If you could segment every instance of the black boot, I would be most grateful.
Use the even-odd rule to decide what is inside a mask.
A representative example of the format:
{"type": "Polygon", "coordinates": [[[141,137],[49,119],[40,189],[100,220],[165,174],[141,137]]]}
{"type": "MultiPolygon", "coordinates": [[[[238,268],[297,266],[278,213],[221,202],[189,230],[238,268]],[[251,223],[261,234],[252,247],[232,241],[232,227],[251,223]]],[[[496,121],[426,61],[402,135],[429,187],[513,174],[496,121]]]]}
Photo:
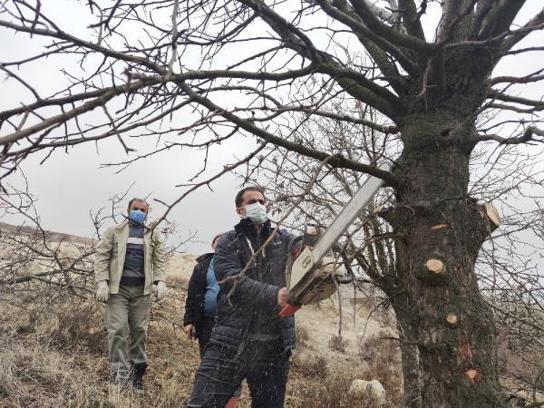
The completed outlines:
{"type": "Polygon", "coordinates": [[[147,367],[147,363],[140,363],[138,364],[133,364],[132,369],[132,386],[134,391],[139,393],[143,393],[144,390],[143,385],[143,377],[145,373],[147,367]]]}

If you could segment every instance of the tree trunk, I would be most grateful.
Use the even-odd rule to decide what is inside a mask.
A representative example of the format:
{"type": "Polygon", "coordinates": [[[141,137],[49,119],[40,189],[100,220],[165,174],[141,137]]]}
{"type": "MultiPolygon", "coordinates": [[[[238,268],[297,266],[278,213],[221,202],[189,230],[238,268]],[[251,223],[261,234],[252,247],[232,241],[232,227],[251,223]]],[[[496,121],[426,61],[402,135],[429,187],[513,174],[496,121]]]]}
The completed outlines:
{"type": "MultiPolygon", "coordinates": [[[[402,359],[402,366],[404,390],[404,396],[405,406],[409,408],[423,408],[421,397],[421,370],[420,365],[419,350],[417,346],[417,332],[407,323],[411,321],[409,316],[397,316],[399,335],[401,340],[400,347],[402,359]]],[[[398,308],[397,306],[396,310],[406,311],[408,307],[398,308]]]]}
{"type": "Polygon", "coordinates": [[[466,142],[474,131],[473,123],[466,123],[466,118],[450,118],[446,112],[415,115],[405,120],[401,130],[405,149],[398,163],[397,174],[403,179],[402,188],[397,193],[397,206],[383,215],[401,238],[396,241],[397,265],[397,277],[389,294],[404,333],[403,366],[406,382],[407,405],[411,407],[444,407],[481,408],[506,406],[499,389],[495,332],[492,312],[480,294],[475,273],[475,262],[482,243],[497,225],[488,218],[485,206],[478,204],[468,196],[470,146],[466,142]],[[414,374],[413,369],[419,370],[418,376],[414,374]],[[413,391],[419,385],[418,392],[413,391]]]}

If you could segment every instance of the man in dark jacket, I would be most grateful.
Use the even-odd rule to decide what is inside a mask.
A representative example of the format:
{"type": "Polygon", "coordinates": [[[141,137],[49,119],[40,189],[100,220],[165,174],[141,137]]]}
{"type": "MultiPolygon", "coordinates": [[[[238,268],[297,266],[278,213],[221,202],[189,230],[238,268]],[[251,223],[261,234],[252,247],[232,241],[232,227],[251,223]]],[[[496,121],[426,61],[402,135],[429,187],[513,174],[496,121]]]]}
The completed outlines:
{"type": "MultiPolygon", "coordinates": [[[[219,290],[214,271],[214,253],[206,253],[196,259],[197,263],[190,278],[183,322],[185,332],[189,338],[198,338],[201,358],[209,340],[214,323],[217,306],[217,297],[219,290]]],[[[221,233],[213,238],[211,245],[214,251],[221,233]]]]}
{"type": "Polygon", "coordinates": [[[215,273],[220,286],[216,322],[207,348],[196,376],[193,391],[188,403],[188,407],[224,407],[236,388],[246,379],[252,396],[252,407],[265,408],[283,407],[291,351],[294,345],[294,317],[279,318],[278,313],[286,303],[288,296],[285,273],[289,246],[294,237],[283,230],[274,229],[267,217],[263,192],[259,187],[246,187],[235,196],[236,211],[242,219],[233,230],[223,234],[217,246],[215,256],[215,273]]]}

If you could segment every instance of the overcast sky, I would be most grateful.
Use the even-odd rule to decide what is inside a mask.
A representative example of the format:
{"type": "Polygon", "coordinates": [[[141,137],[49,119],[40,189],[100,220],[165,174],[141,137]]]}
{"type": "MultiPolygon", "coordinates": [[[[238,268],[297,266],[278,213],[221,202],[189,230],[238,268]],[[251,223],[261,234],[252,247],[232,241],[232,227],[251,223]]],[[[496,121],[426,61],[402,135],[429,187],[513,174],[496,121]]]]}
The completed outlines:
{"type": "MultiPolygon", "coordinates": [[[[48,229],[77,235],[88,236],[94,232],[88,212],[108,205],[108,201],[114,194],[122,192],[132,184],[130,196],[150,196],[154,215],[159,216],[162,211],[161,205],[153,203],[154,197],[171,203],[182,191],[174,186],[186,182],[201,165],[202,157],[192,151],[175,151],[164,153],[159,157],[137,162],[119,174],[115,174],[115,169],[100,166],[104,163],[122,160],[124,153],[117,141],[113,139],[99,144],[98,152],[94,145],[87,144],[70,150],[68,154],[57,152],[43,164],[39,164],[44,155],[35,155],[26,160],[22,168],[28,179],[30,190],[37,199],[37,206],[43,226],[48,229]]],[[[226,176],[211,185],[214,191],[204,188],[192,194],[177,206],[169,218],[179,225],[178,235],[182,238],[188,236],[190,232],[197,232],[197,240],[189,245],[188,251],[198,253],[208,250],[208,243],[217,232],[228,230],[237,222],[233,199],[241,181],[232,176],[226,176]]],[[[80,2],[64,0],[47,0],[41,2],[51,9],[53,19],[61,22],[66,31],[76,34],[89,24],[80,2]]],[[[0,35],[4,60],[19,58],[30,53],[32,45],[26,35],[16,35],[2,28],[0,35]]],[[[44,60],[38,69],[30,73],[34,79],[43,89],[59,87],[58,82],[63,81],[58,64],[44,60]]],[[[238,141],[226,143],[213,153],[212,170],[218,170],[225,162],[232,161],[236,153],[241,158],[248,150],[247,141],[238,141]]],[[[496,75],[529,73],[537,68],[536,60],[531,61],[522,55],[508,59],[498,67],[496,75]]],[[[0,83],[0,108],[13,107],[13,100],[21,101],[29,96],[19,94],[8,80],[0,83]]],[[[542,0],[529,0],[519,18],[523,22],[542,8],[542,0]]],[[[529,37],[521,46],[544,45],[544,33],[540,33],[529,37]]],[[[542,87],[533,86],[526,96],[539,97],[544,93],[542,87]]],[[[12,177],[11,182],[20,185],[20,178],[12,177]]],[[[138,141],[132,145],[138,148],[138,141]]]]}

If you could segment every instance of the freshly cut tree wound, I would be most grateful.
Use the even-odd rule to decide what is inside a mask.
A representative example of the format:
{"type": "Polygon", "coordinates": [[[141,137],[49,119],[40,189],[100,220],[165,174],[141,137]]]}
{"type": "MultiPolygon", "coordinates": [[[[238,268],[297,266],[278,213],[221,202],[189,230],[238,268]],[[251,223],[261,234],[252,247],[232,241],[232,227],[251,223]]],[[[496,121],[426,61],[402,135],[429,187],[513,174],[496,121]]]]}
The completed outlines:
{"type": "Polygon", "coordinates": [[[470,369],[465,372],[466,377],[472,382],[470,383],[474,383],[478,382],[481,378],[480,373],[475,369],[470,369]]]}
{"type": "Polygon", "coordinates": [[[433,225],[431,228],[431,230],[438,230],[448,228],[449,226],[450,225],[444,223],[442,224],[433,225]]]}
{"type": "Polygon", "coordinates": [[[444,266],[443,262],[437,259],[429,259],[425,264],[426,267],[430,272],[438,274],[443,272],[444,270],[444,266]]]}
{"type": "Polygon", "coordinates": [[[458,319],[458,318],[455,314],[451,313],[449,313],[446,318],[447,322],[451,325],[457,325],[458,319]]]}
{"type": "Polygon", "coordinates": [[[497,209],[493,205],[489,203],[485,203],[484,206],[488,217],[491,221],[492,223],[498,227],[501,223],[500,215],[499,214],[497,209]]]}

